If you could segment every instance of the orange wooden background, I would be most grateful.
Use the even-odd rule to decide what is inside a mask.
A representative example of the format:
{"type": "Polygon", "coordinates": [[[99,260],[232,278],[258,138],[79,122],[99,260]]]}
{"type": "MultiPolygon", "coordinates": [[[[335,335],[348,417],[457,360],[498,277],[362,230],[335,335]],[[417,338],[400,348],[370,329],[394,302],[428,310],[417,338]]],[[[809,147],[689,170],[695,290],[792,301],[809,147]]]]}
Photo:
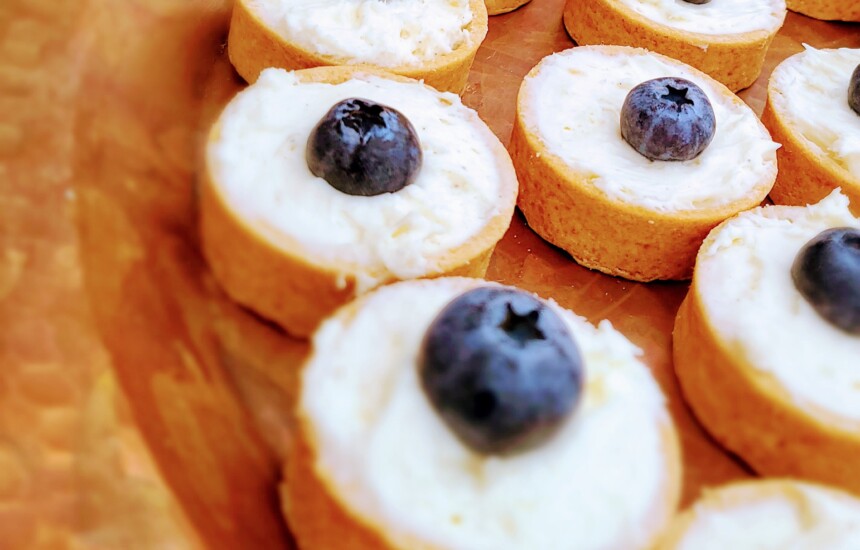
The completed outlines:
{"type": "MultiPolygon", "coordinates": [[[[0,327],[0,548],[279,547],[289,545],[276,497],[279,462],[289,451],[295,373],[307,347],[226,300],[200,257],[195,226],[195,183],[203,132],[225,102],[241,87],[223,53],[230,5],[228,0],[4,0],[0,5],[0,327]]],[[[487,277],[537,292],[596,321],[605,317],[645,351],[646,359],[666,393],[681,436],[685,461],[684,503],[695,497],[701,487],[750,474],[706,437],[681,400],[671,371],[670,332],[686,284],[638,284],[587,271],[531,233],[518,214],[493,258],[487,277]]],[[[573,46],[561,25],[562,0],[535,0],[521,10],[491,19],[489,34],[477,57],[465,98],[506,144],[511,130],[516,92],[523,75],[544,55],[573,46]]],[[[767,76],[776,63],[808,43],[817,47],[860,46],[860,25],[826,23],[791,14],[770,50],[763,77],[741,96],[760,113],[767,76]]]]}

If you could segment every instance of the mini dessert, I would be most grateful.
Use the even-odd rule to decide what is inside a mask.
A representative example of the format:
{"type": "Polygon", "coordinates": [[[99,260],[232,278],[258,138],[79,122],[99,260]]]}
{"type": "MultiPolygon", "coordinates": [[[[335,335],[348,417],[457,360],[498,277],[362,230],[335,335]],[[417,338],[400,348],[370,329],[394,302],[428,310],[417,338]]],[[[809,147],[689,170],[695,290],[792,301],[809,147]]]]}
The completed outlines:
{"type": "Polygon", "coordinates": [[[817,19],[839,21],[860,22],[860,4],[854,0],[786,0],[788,9],[817,19]]]}
{"type": "Polygon", "coordinates": [[[817,50],[807,46],[805,51],[788,58],[775,69],[769,81],[767,102],[761,119],[770,130],[775,140],[784,145],[777,154],[780,171],[770,197],[775,203],[801,206],[819,201],[838,186],[850,198],[854,212],[860,214],[860,49],[847,49],[817,50]]]}
{"type": "Polygon", "coordinates": [[[510,150],[522,187],[519,204],[531,227],[545,239],[570,253],[576,261],[587,267],[641,281],[690,278],[698,247],[712,227],[738,212],[761,204],[776,178],[775,144],[750,108],[719,83],[689,66],[646,50],[615,46],[577,47],[545,58],[527,75],[520,89],[510,150]]]}
{"type": "Polygon", "coordinates": [[[276,67],[294,70],[323,66],[348,65],[372,65],[400,75],[420,80],[442,91],[461,93],[465,87],[469,71],[477,51],[487,32],[487,9],[483,0],[453,0],[442,2],[427,0],[401,0],[394,2],[375,0],[337,0],[323,3],[312,0],[237,0],[234,6],[228,40],[228,56],[240,75],[251,84],[265,68],[276,67]]]}
{"type": "Polygon", "coordinates": [[[567,0],[564,10],[564,24],[571,37],[580,45],[613,44],[646,48],[684,62],[708,74],[734,91],[749,87],[759,77],[769,45],[783,24],[786,14],[785,0],[567,0]]]}
{"type": "Polygon", "coordinates": [[[807,207],[769,206],[746,212],[724,223],[710,234],[699,253],[691,289],[679,311],[674,330],[674,364],[682,390],[696,416],[719,442],[763,475],[799,477],[836,485],[860,493],[860,377],[860,223],[849,211],[847,198],[836,190],[819,204],[807,207]]]}
{"type": "Polygon", "coordinates": [[[847,493],[823,486],[786,479],[738,482],[705,492],[702,498],[674,521],[667,537],[657,548],[663,550],[782,550],[790,548],[797,550],[848,550],[860,548],[860,499],[847,493]]]}
{"type": "Polygon", "coordinates": [[[528,3],[531,0],[485,0],[486,6],[488,11],[488,15],[492,16],[507,13],[517,9],[522,6],[528,3]]]}
{"type": "Polygon", "coordinates": [[[446,278],[389,285],[342,308],[314,335],[312,355],[303,369],[298,410],[298,445],[287,465],[282,493],[285,512],[301,547],[343,550],[491,548],[495,550],[541,549],[650,548],[674,514],[679,492],[679,455],[675,432],[660,389],[637,355],[641,352],[605,321],[597,327],[553,303],[513,288],[465,278],[446,278]]]}
{"type": "Polygon", "coordinates": [[[472,109],[465,108],[456,95],[438,92],[420,83],[369,69],[325,67],[294,72],[272,68],[230,102],[212,129],[206,151],[206,180],[201,192],[201,225],[203,250],[217,280],[234,300],[275,321],[295,336],[309,335],[323,318],[356,295],[395,280],[455,274],[483,277],[492,251],[511,221],[517,193],[517,179],[505,149],[472,109]]]}

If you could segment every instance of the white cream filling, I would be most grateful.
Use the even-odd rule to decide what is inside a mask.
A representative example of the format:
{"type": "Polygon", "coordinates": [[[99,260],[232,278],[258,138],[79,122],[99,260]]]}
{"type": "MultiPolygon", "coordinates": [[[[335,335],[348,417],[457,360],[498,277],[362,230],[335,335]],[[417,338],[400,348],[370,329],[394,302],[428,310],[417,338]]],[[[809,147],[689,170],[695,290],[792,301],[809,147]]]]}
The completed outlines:
{"type": "Polygon", "coordinates": [[[467,0],[247,0],[248,7],[280,36],[313,52],[340,57],[348,64],[367,63],[387,67],[402,65],[420,65],[432,60],[437,56],[447,54],[460,47],[470,46],[469,26],[475,17],[467,0]]]}
{"type": "Polygon", "coordinates": [[[713,0],[706,4],[694,4],[679,0],[615,0],[652,21],[674,29],[694,33],[713,35],[738,34],[762,30],[775,33],[782,25],[786,14],[786,0],[713,0]]]}
{"type": "Polygon", "coordinates": [[[417,372],[417,352],[427,327],[446,304],[466,290],[486,283],[471,279],[451,278],[389,285],[365,297],[358,312],[326,321],[313,339],[314,354],[304,370],[300,412],[312,426],[318,453],[317,472],[326,478],[348,508],[373,525],[378,525],[397,548],[414,548],[416,538],[442,548],[480,550],[613,548],[624,542],[640,549],[653,521],[654,508],[668,496],[662,494],[669,474],[661,431],[671,426],[662,394],[647,368],[637,358],[641,352],[605,321],[596,328],[583,319],[551,303],[568,324],[583,355],[586,371],[584,397],[575,413],[551,441],[534,450],[508,458],[484,457],[469,450],[451,433],[422,392],[417,372]]]}
{"type": "Polygon", "coordinates": [[[719,229],[710,245],[701,251],[696,267],[695,284],[700,290],[706,313],[727,344],[759,371],[772,375],[796,400],[800,407],[810,404],[854,421],[860,419],[860,337],[851,335],[833,326],[819,315],[795,287],[791,274],[791,268],[797,254],[806,243],[825,229],[836,227],[860,227],[860,221],[852,216],[848,209],[848,199],[837,190],[816,205],[805,207],[764,207],[743,213],[719,229]]]}
{"type": "Polygon", "coordinates": [[[502,178],[514,178],[509,159],[498,159],[489,139],[495,139],[473,111],[463,106],[458,95],[437,92],[419,83],[403,83],[366,75],[337,85],[299,82],[295,74],[278,69],[266,69],[255,84],[239,94],[222,113],[220,133],[208,149],[209,162],[218,176],[216,183],[234,212],[277,246],[283,245],[284,237],[300,244],[312,261],[325,262],[357,277],[361,292],[392,276],[403,279],[434,273],[439,256],[475,236],[493,216],[513,206],[501,189],[502,178]],[[351,96],[369,99],[398,109],[414,124],[422,147],[423,163],[414,183],[397,192],[370,197],[345,195],[311,173],[304,156],[310,131],[334,104],[351,96]]]}
{"type": "Polygon", "coordinates": [[[688,66],[642,50],[631,49],[623,55],[605,53],[598,48],[578,47],[549,56],[540,63],[538,73],[524,81],[524,91],[527,95],[524,117],[528,129],[536,133],[549,151],[577,171],[593,174],[591,183],[612,198],[658,211],[678,211],[717,207],[745,197],[766,178],[776,178],[776,145],[750,108],[738,100],[726,100],[714,81],[695,74],[688,66]],[[645,81],[666,76],[680,77],[692,81],[704,90],[714,109],[716,120],[715,136],[707,148],[694,160],[680,162],[652,161],[641,155],[622,138],[620,131],[620,113],[626,96],[633,87],[645,81]]]}
{"type": "Polygon", "coordinates": [[[779,111],[787,114],[802,138],[820,155],[828,157],[854,177],[860,179],[860,116],[851,109],[847,101],[850,76],[860,63],[860,49],[842,49],[819,50],[807,46],[805,51],[791,57],[778,66],[772,75],[771,95],[779,111]]]}
{"type": "Polygon", "coordinates": [[[702,504],[694,506],[697,516],[684,537],[675,548],[681,550],[855,550],[860,548],[860,501],[845,494],[822,490],[816,486],[800,483],[792,483],[792,490],[783,498],[778,494],[769,494],[727,508],[717,508],[702,504]]]}

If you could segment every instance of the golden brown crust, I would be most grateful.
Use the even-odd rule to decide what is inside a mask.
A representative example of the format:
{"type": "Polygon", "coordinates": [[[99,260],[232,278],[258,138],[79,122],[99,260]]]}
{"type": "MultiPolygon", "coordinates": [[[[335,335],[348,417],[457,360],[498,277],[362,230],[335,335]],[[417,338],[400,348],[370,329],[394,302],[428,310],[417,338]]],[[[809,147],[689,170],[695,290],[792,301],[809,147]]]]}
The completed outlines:
{"type": "MultiPolygon", "coordinates": [[[[767,479],[765,480],[751,480],[732,483],[710,490],[706,490],[701,498],[690,508],[675,518],[666,534],[657,546],[655,550],[671,550],[679,547],[682,542],[686,542],[689,548],[690,541],[684,541],[697,521],[701,518],[715,512],[722,512],[774,500],[789,501],[800,511],[808,507],[808,499],[802,490],[804,487],[827,493],[833,498],[843,500],[860,508],[860,502],[852,496],[825,486],[788,479],[767,479]]],[[[767,524],[759,527],[766,528],[767,524]]]]}
{"type": "Polygon", "coordinates": [[[308,336],[321,319],[353,296],[355,291],[355,279],[348,279],[345,286],[339,289],[337,273],[311,264],[297,253],[291,254],[278,249],[235,216],[221,194],[215,190],[211,175],[207,173],[207,179],[201,187],[200,200],[201,237],[203,252],[214,275],[231,299],[250,308],[280,324],[292,334],[299,336],[308,336]]]}
{"type": "MultiPolygon", "coordinates": [[[[704,310],[701,285],[695,277],[692,286],[678,313],[673,334],[673,350],[675,370],[683,393],[693,412],[718,442],[741,458],[762,475],[799,477],[839,486],[860,494],[860,470],[856,466],[860,457],[860,422],[844,418],[811,406],[801,409],[776,378],[755,369],[738,346],[724,340],[708,318],[704,310]]],[[[713,233],[701,248],[706,249],[713,233]]]]}
{"type": "MultiPolygon", "coordinates": [[[[337,492],[319,474],[315,466],[318,443],[312,426],[307,417],[298,411],[298,425],[292,450],[283,468],[283,479],[280,488],[282,511],[300,548],[335,550],[389,550],[393,547],[386,541],[383,530],[368,524],[351,512],[337,496],[337,492]]],[[[351,322],[364,303],[364,299],[356,299],[338,309],[336,316],[345,322],[351,322]]],[[[443,550],[413,541],[410,550],[443,550]]],[[[312,361],[313,353],[304,363],[304,368],[312,361]]]]}
{"type": "Polygon", "coordinates": [[[283,511],[300,548],[335,550],[382,550],[390,548],[381,534],[346,511],[342,504],[330,495],[326,486],[318,476],[314,467],[314,453],[304,439],[300,438],[284,469],[284,481],[281,486],[281,499],[283,511]]]}
{"type": "Polygon", "coordinates": [[[492,16],[507,13],[517,9],[522,6],[528,3],[531,0],[485,0],[486,8],[487,6],[488,15],[492,16]]]}
{"type": "MultiPolygon", "coordinates": [[[[400,547],[387,540],[385,526],[374,524],[361,516],[361,511],[351,509],[344,498],[341,488],[337,486],[316,466],[320,445],[313,419],[299,406],[297,411],[298,427],[296,431],[295,445],[284,468],[283,481],[281,485],[282,509],[301,548],[324,548],[328,550],[393,550],[400,547]]],[[[677,433],[668,415],[661,427],[662,448],[665,459],[664,478],[648,517],[642,520],[641,527],[646,530],[647,541],[642,542],[642,530],[631,528],[630,539],[619,542],[618,547],[629,548],[650,548],[662,535],[666,527],[675,515],[681,494],[682,474],[682,459],[677,433]]],[[[353,301],[340,308],[335,315],[338,321],[345,324],[351,322],[364,305],[366,297],[353,301]]],[[[413,550],[448,550],[419,539],[411,539],[404,547],[413,550]]],[[[305,368],[314,361],[313,353],[305,362],[305,368]]],[[[451,282],[459,285],[466,281],[461,280],[451,282]]]]}
{"type": "MultiPolygon", "coordinates": [[[[530,227],[544,239],[565,250],[581,265],[607,273],[638,281],[690,279],[700,244],[712,228],[737,212],[758,206],[765,198],[776,176],[776,169],[744,198],[720,207],[671,213],[660,212],[612,199],[591,184],[592,174],[574,170],[545,148],[539,137],[527,129],[523,116],[529,100],[521,87],[511,141],[509,148],[521,187],[518,205],[527,219],[530,227]]],[[[597,46],[606,53],[626,55],[631,52],[630,48],[614,46],[597,46]]],[[[741,101],[723,87],[724,97],[736,102],[741,101]]],[[[534,76],[539,68],[535,67],[526,78],[534,76]]]]}
{"type": "Polygon", "coordinates": [[[726,35],[710,35],[677,30],[657,23],[639,14],[616,0],[567,0],[564,10],[564,26],[578,45],[614,44],[645,48],[684,62],[708,74],[734,91],[750,86],[761,72],[766,52],[778,29],[769,32],[765,30],[726,35]]]}
{"type": "MultiPolygon", "coordinates": [[[[312,428],[305,420],[301,426],[296,447],[284,469],[284,481],[280,487],[282,508],[293,533],[301,548],[335,550],[399,550],[385,538],[385,526],[372,525],[350,512],[348,506],[337,496],[338,490],[323,479],[315,469],[316,452],[313,443],[312,428]]],[[[660,538],[674,516],[680,499],[681,483],[681,458],[676,432],[668,423],[662,430],[667,474],[660,500],[651,507],[651,516],[641,523],[651,529],[648,540],[641,548],[649,548],[660,538]]],[[[411,540],[407,547],[411,550],[448,550],[421,540],[411,540]]],[[[632,548],[634,539],[618,547],[632,548]]],[[[637,539],[640,532],[629,534],[637,539]]]]}
{"type": "MultiPolygon", "coordinates": [[[[398,547],[386,539],[386,526],[373,525],[346,504],[339,494],[339,490],[316,469],[319,442],[316,437],[312,420],[298,411],[299,424],[294,448],[284,468],[284,480],[280,488],[283,512],[301,548],[324,548],[328,550],[394,550],[398,547]]],[[[670,420],[661,427],[666,469],[659,500],[651,507],[651,515],[641,523],[649,529],[647,543],[640,548],[649,548],[659,539],[676,512],[680,498],[682,459],[677,434],[670,420]]],[[[363,304],[363,300],[356,300],[339,309],[336,315],[346,322],[354,316],[363,304]]],[[[447,550],[422,540],[412,539],[406,547],[412,550],[447,550]]],[[[631,548],[640,538],[641,532],[630,532],[631,539],[619,547],[631,548]]],[[[312,355],[304,365],[314,360],[312,355]]]]}
{"type": "Polygon", "coordinates": [[[860,22],[860,3],[855,0],[786,0],[788,9],[817,19],[839,21],[860,22]]]}
{"type": "MultiPolygon", "coordinates": [[[[211,164],[207,161],[200,197],[200,219],[203,251],[216,278],[231,298],[279,324],[296,336],[309,336],[322,319],[355,296],[356,288],[355,268],[349,265],[331,264],[313,257],[313,253],[285,236],[265,235],[245,222],[233,210],[219,189],[217,177],[211,164]]],[[[483,277],[496,243],[500,240],[510,223],[517,192],[517,184],[504,149],[488,128],[481,126],[488,145],[494,149],[500,165],[501,185],[504,208],[494,217],[489,220],[478,234],[435,259],[437,269],[424,275],[429,278],[450,275],[483,277]]],[[[322,67],[298,72],[299,77],[306,82],[340,83],[358,74],[370,74],[405,82],[410,80],[371,68],[353,67],[322,67]]],[[[220,128],[217,122],[210,134],[210,143],[217,137],[220,128]]],[[[395,281],[393,277],[382,284],[395,281]]]]}
{"type": "MultiPolygon", "coordinates": [[[[280,36],[260,19],[247,4],[247,0],[237,0],[234,6],[228,40],[228,55],[237,72],[249,83],[255,82],[262,70],[269,67],[278,67],[290,70],[295,70],[315,67],[344,65],[348,63],[347,59],[334,56],[315,53],[289,41],[280,36]]],[[[403,65],[383,68],[388,72],[423,81],[428,85],[442,91],[449,91],[460,94],[465,88],[469,72],[476,53],[487,32],[487,9],[483,0],[469,0],[474,17],[469,26],[469,45],[462,46],[450,53],[438,56],[433,60],[418,66],[403,65]]]]}
{"type": "Polygon", "coordinates": [[[790,115],[779,107],[777,96],[779,86],[773,75],[769,81],[767,101],[762,116],[762,121],[771,133],[773,140],[783,146],[776,151],[779,169],[776,182],[770,194],[771,199],[778,204],[801,206],[817,203],[837,187],[841,187],[844,194],[850,198],[852,212],[856,215],[860,215],[860,179],[854,176],[830,158],[813,149],[808,141],[801,136],[797,128],[792,124],[790,115]]]}

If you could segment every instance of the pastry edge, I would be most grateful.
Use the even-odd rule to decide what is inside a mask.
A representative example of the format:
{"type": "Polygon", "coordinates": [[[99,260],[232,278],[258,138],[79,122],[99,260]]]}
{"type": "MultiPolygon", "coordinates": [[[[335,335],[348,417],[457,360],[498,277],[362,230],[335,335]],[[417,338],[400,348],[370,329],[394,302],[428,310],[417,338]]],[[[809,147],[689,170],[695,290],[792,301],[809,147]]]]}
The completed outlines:
{"type": "Polygon", "coordinates": [[[835,488],[810,482],[787,478],[770,478],[738,481],[712,488],[706,488],[701,496],[693,505],[677,516],[655,550],[674,550],[682,543],[697,520],[711,512],[725,511],[759,502],[775,499],[782,499],[792,501],[802,510],[805,506],[806,497],[798,492],[804,488],[809,488],[824,492],[838,498],[847,497],[856,497],[835,488]]]}
{"type": "Polygon", "coordinates": [[[614,44],[645,48],[689,64],[719,81],[734,92],[751,86],[761,73],[768,48],[782,25],[770,31],[763,30],[727,35],[709,35],[678,30],[652,21],[622,4],[608,0],[567,0],[563,14],[564,25],[571,38],[579,45],[614,44]]]}
{"type": "MultiPolygon", "coordinates": [[[[281,37],[254,14],[245,0],[237,0],[234,5],[228,38],[228,57],[238,73],[249,83],[255,82],[262,70],[271,66],[292,70],[296,70],[324,66],[344,65],[345,58],[315,53],[281,37]]],[[[483,0],[469,0],[474,17],[470,25],[470,45],[462,46],[447,54],[437,56],[434,60],[418,65],[404,65],[378,68],[388,72],[423,81],[428,85],[439,90],[462,94],[466,86],[470,69],[478,49],[488,30],[487,9],[483,0]]]]}
{"type": "MultiPolygon", "coordinates": [[[[217,176],[207,161],[200,189],[200,229],[203,252],[216,280],[232,299],[280,325],[294,336],[308,337],[324,318],[356,296],[356,280],[352,266],[319,261],[296,243],[284,237],[277,247],[233,212],[222,193],[217,188],[217,176]]],[[[512,218],[518,187],[513,168],[508,166],[500,171],[504,208],[486,222],[479,232],[461,244],[434,258],[437,268],[419,277],[463,276],[484,277],[496,244],[504,235],[512,218]]],[[[341,83],[358,74],[368,74],[397,81],[413,82],[409,79],[366,67],[320,67],[295,73],[305,82],[341,83]]],[[[500,164],[509,165],[506,150],[488,128],[482,128],[488,144],[500,164]]],[[[209,142],[213,141],[221,128],[217,122],[209,133],[209,142]]],[[[398,280],[391,277],[381,282],[379,286],[398,280]]]]}
{"type": "MultiPolygon", "coordinates": [[[[298,411],[295,441],[283,468],[280,490],[282,510],[301,548],[324,548],[328,550],[400,550],[385,535],[385,526],[374,525],[355,515],[339,496],[337,490],[316,467],[317,448],[319,444],[309,420],[298,411]]],[[[634,548],[650,548],[663,534],[676,513],[681,498],[682,478],[682,463],[680,443],[668,411],[660,430],[666,466],[664,479],[659,493],[662,497],[652,505],[650,516],[639,525],[647,532],[647,542],[634,548]]],[[[362,298],[351,302],[339,309],[334,317],[348,320],[356,315],[366,300],[362,298]]],[[[449,550],[422,540],[409,540],[405,547],[411,550],[449,550]]],[[[629,540],[620,546],[633,548],[634,540],[629,540]]],[[[638,537],[641,532],[631,533],[631,537],[638,537]]],[[[314,354],[303,365],[310,364],[314,354]]]]}
{"type": "Polygon", "coordinates": [[[860,22],[860,3],[850,0],[787,0],[788,9],[816,19],[831,21],[860,22]]]}
{"type": "MultiPolygon", "coordinates": [[[[521,188],[518,204],[529,225],[541,238],[566,251],[581,265],[609,274],[643,282],[658,280],[687,280],[691,278],[696,255],[702,242],[713,228],[736,213],[759,206],[768,194],[776,177],[776,165],[746,196],[719,207],[673,212],[661,212],[611,198],[590,183],[594,176],[571,168],[546,148],[539,137],[527,129],[524,114],[527,108],[528,99],[521,85],[517,103],[517,112],[509,148],[521,188]]],[[[622,46],[591,46],[609,54],[623,55],[632,49],[622,46]]],[[[721,100],[740,101],[728,89],[722,88],[721,100]]],[[[527,79],[536,76],[540,63],[527,75],[527,79]]],[[[645,51],[636,47],[633,51],[645,51]]]]}
{"type": "Polygon", "coordinates": [[[773,140],[783,145],[777,151],[778,172],[776,182],[769,195],[774,203],[787,205],[802,206],[816,203],[831,193],[835,188],[840,187],[851,203],[851,210],[854,215],[860,216],[860,178],[855,178],[845,169],[829,158],[814,150],[807,141],[794,128],[789,115],[778,108],[775,99],[778,85],[772,75],[768,87],[767,98],[761,120],[771,133],[773,140]]]}
{"type": "MultiPolygon", "coordinates": [[[[811,413],[795,405],[791,396],[774,377],[756,370],[741,351],[722,338],[708,319],[703,306],[700,286],[695,276],[690,291],[680,307],[673,330],[673,348],[674,368],[683,396],[698,420],[721,445],[738,456],[763,476],[796,477],[838,486],[860,495],[860,469],[852,467],[860,457],[860,421],[852,420],[818,409],[811,413]]],[[[701,247],[707,250],[710,239],[701,247]]]]}

